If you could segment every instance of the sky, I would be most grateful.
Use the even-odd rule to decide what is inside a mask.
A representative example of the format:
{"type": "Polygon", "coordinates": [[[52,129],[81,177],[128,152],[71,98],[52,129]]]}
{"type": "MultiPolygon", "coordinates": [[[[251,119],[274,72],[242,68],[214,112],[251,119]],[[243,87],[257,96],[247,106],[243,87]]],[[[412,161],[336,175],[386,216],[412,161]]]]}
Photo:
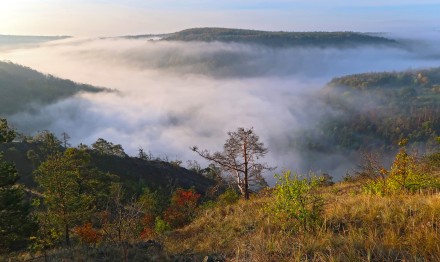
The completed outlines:
{"type": "Polygon", "coordinates": [[[112,36],[133,34],[166,33],[193,27],[224,27],[284,31],[360,31],[369,32],[424,31],[440,30],[438,15],[440,11],[440,4],[438,0],[359,0],[355,1],[341,0],[275,0],[271,1],[253,0],[225,0],[219,1],[203,0],[18,0],[1,0],[0,5],[0,34],[37,35],[105,36],[112,36]]]}

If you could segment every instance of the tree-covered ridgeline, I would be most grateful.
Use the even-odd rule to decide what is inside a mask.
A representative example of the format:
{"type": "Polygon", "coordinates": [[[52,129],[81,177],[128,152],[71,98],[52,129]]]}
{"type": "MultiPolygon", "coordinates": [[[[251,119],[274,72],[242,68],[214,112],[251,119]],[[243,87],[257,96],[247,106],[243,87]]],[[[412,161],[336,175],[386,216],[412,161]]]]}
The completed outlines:
{"type": "Polygon", "coordinates": [[[27,67],[8,62],[0,62],[0,115],[10,115],[22,111],[37,108],[38,106],[51,104],[63,99],[69,98],[81,92],[90,92],[95,93],[105,91],[109,90],[88,85],[76,83],[70,80],[61,79],[51,75],[46,75],[27,67]]]}
{"type": "Polygon", "coordinates": [[[232,42],[275,47],[295,47],[299,46],[324,47],[349,47],[365,45],[383,45],[398,46],[397,41],[379,36],[375,36],[363,33],[351,32],[301,32],[265,31],[238,29],[222,28],[211,28],[192,28],[173,33],[160,35],[148,35],[128,36],[128,38],[154,38],[155,36],[164,41],[179,41],[190,42],[194,41],[205,42],[232,42]]]}

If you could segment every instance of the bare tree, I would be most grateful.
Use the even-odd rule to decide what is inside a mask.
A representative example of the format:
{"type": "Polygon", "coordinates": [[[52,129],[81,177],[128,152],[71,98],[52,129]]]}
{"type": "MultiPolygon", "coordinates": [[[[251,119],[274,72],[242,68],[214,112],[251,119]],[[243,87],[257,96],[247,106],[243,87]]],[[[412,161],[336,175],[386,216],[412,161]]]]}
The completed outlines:
{"type": "Polygon", "coordinates": [[[68,142],[70,138],[71,138],[69,134],[65,132],[63,132],[61,133],[62,139],[62,144],[65,149],[66,149],[72,145],[68,142]]]}
{"type": "Polygon", "coordinates": [[[121,252],[123,256],[123,261],[129,261],[128,254],[130,247],[130,242],[138,240],[139,235],[142,230],[142,226],[141,222],[144,215],[146,214],[142,211],[146,209],[146,204],[141,201],[136,201],[134,197],[126,199],[124,189],[121,184],[113,184],[110,189],[111,191],[106,211],[102,213],[102,228],[105,236],[109,241],[114,243],[121,247],[121,252]]]}
{"type": "Polygon", "coordinates": [[[211,153],[206,150],[199,150],[197,146],[192,147],[192,150],[197,153],[202,157],[212,162],[220,167],[224,171],[230,174],[234,179],[242,195],[248,200],[251,186],[267,185],[262,175],[262,171],[274,169],[263,163],[259,163],[260,158],[264,157],[268,151],[268,149],[264,147],[263,143],[259,141],[259,137],[254,133],[253,128],[248,129],[242,128],[238,128],[237,131],[227,133],[229,137],[224,144],[222,152],[211,153]]]}

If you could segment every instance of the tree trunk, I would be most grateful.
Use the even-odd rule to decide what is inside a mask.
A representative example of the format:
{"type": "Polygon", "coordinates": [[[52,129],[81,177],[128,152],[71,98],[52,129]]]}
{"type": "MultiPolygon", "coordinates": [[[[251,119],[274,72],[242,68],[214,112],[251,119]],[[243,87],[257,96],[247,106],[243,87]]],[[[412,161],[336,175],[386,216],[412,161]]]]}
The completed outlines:
{"type": "Polygon", "coordinates": [[[245,168],[244,171],[244,176],[245,190],[244,188],[245,194],[245,200],[249,200],[249,191],[248,174],[248,163],[247,146],[247,142],[245,138],[245,140],[243,144],[244,155],[243,153],[244,159],[245,168]]]}
{"type": "Polygon", "coordinates": [[[69,230],[69,226],[66,221],[65,228],[65,237],[66,245],[69,246],[70,244],[70,237],[69,230]]]}
{"type": "Polygon", "coordinates": [[[249,200],[250,196],[249,197],[249,192],[248,177],[248,173],[246,169],[245,176],[245,199],[248,200],[249,200]]]}

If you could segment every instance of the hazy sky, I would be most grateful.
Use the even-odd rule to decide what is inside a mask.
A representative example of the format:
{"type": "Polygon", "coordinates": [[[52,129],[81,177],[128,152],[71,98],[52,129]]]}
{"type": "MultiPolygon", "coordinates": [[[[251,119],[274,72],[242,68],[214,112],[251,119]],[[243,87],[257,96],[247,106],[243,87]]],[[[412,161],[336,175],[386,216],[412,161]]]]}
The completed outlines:
{"type": "Polygon", "coordinates": [[[170,32],[187,28],[212,26],[272,30],[298,31],[319,30],[337,31],[341,30],[364,31],[400,31],[439,30],[438,17],[440,10],[440,4],[438,0],[361,0],[354,1],[344,0],[274,0],[270,1],[254,0],[223,0],[217,1],[205,0],[46,0],[0,0],[0,34],[100,36],[170,32]]]}

